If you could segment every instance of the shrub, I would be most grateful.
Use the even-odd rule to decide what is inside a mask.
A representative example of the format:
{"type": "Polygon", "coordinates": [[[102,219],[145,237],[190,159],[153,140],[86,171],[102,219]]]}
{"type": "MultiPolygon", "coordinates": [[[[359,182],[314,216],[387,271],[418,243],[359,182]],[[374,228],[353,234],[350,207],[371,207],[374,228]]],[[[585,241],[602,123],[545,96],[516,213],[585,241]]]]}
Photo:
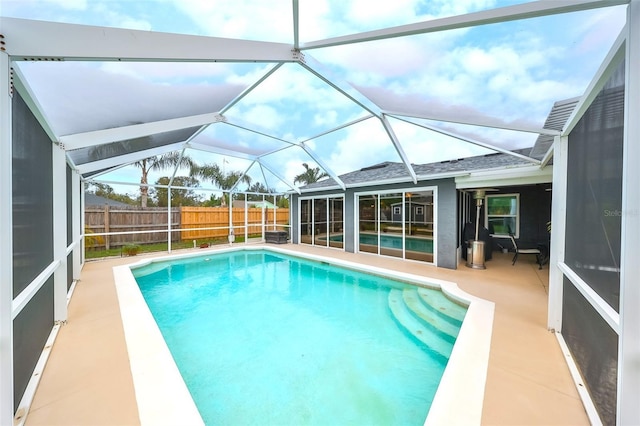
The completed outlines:
{"type": "Polygon", "coordinates": [[[134,256],[138,254],[140,250],[140,246],[132,244],[130,244],[122,247],[122,252],[128,256],[134,256]]]}

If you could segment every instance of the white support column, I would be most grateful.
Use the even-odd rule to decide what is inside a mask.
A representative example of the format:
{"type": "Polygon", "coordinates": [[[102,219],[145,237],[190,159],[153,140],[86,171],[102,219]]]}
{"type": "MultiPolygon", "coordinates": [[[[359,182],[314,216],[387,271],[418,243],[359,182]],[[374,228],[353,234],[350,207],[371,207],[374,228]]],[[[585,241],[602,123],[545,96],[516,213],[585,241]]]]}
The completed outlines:
{"type": "Polygon", "coordinates": [[[246,244],[248,241],[248,209],[247,194],[245,194],[244,218],[244,243],[246,244]]]}
{"type": "Polygon", "coordinates": [[[568,149],[568,137],[556,136],[554,142],[554,153],[552,191],[551,232],[549,275],[548,330],[560,332],[562,325],[563,276],[557,264],[564,261],[565,247],[565,232],[567,184],[568,149]]]}
{"type": "Polygon", "coordinates": [[[67,235],[66,166],[66,162],[65,151],[58,145],[53,145],[52,154],[52,180],[53,202],[53,252],[54,260],[61,261],[54,273],[54,320],[57,322],[67,320],[67,257],[66,253],[67,245],[67,235]]]}
{"type": "Polygon", "coordinates": [[[84,186],[85,182],[81,179],[80,200],[80,206],[81,204],[80,213],[80,231],[82,236],[83,236],[81,240],[80,247],[81,265],[84,265],[85,257],[85,240],[84,236],[85,224],[85,193],[84,186]]]}
{"type": "MultiPolygon", "coordinates": [[[[228,191],[228,228],[229,226],[228,233],[229,237],[228,237],[230,245],[232,243],[234,238],[231,237],[233,230],[233,209],[232,204],[233,206],[232,193],[228,191]]],[[[222,197],[224,198],[224,190],[222,193],[222,197]]]]}
{"type": "Polygon", "coordinates": [[[262,197],[261,214],[261,238],[264,242],[265,238],[265,229],[266,225],[265,214],[265,197],[263,193],[262,197]]]}
{"type": "Polygon", "coordinates": [[[167,188],[167,193],[168,207],[167,205],[168,211],[167,215],[168,217],[168,223],[167,227],[168,233],[167,239],[168,249],[168,253],[171,253],[172,249],[172,223],[171,200],[171,184],[169,184],[167,188]]]}
{"type": "Polygon", "coordinates": [[[12,213],[13,204],[12,199],[12,126],[10,61],[7,54],[0,51],[0,108],[1,112],[0,117],[0,235],[3,235],[0,239],[0,424],[13,424],[13,335],[12,312],[13,290],[13,236],[12,213]]]}
{"type": "Polygon", "coordinates": [[[273,212],[273,225],[274,225],[273,229],[274,231],[277,230],[277,196],[275,195],[273,195],[273,203],[274,207],[273,212]]]}
{"type": "Polygon", "coordinates": [[[640,194],[637,184],[640,180],[640,111],[640,0],[632,0],[628,7],[626,48],[624,142],[623,155],[622,221],[620,303],[620,324],[618,361],[617,424],[622,425],[640,424],[640,405],[637,398],[640,393],[640,310],[637,305],[640,300],[640,261],[640,194]]]}
{"type": "Polygon", "coordinates": [[[73,262],[73,280],[79,280],[81,269],[81,255],[83,248],[81,241],[82,227],[82,221],[83,211],[81,198],[82,184],[79,173],[75,169],[72,173],[71,197],[72,201],[72,238],[74,243],[75,243],[72,256],[73,262]]]}

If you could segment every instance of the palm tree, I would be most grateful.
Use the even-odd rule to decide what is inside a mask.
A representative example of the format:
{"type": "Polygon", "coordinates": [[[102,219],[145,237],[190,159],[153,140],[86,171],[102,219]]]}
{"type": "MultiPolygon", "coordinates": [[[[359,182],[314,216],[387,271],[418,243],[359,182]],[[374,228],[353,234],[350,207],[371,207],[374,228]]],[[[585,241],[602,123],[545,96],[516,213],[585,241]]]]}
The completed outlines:
{"type": "Polygon", "coordinates": [[[156,170],[161,170],[172,167],[188,167],[192,169],[197,166],[190,157],[181,155],[178,151],[156,156],[150,157],[134,163],[135,166],[141,169],[140,191],[142,208],[147,208],[148,192],[148,175],[150,171],[156,170]]]}
{"type": "MultiPolygon", "coordinates": [[[[224,172],[217,164],[213,163],[214,164],[206,164],[202,166],[194,166],[191,170],[191,175],[205,180],[209,180],[221,189],[227,191],[234,187],[238,181],[245,182],[248,186],[251,182],[251,177],[241,172],[237,171],[224,172]]],[[[222,197],[222,207],[226,206],[226,197],[222,197]]]]}
{"type": "Polygon", "coordinates": [[[311,169],[307,163],[302,163],[303,167],[306,168],[304,172],[294,177],[294,184],[299,182],[307,185],[316,182],[321,179],[328,176],[327,172],[321,171],[319,167],[312,168],[311,169]]]}

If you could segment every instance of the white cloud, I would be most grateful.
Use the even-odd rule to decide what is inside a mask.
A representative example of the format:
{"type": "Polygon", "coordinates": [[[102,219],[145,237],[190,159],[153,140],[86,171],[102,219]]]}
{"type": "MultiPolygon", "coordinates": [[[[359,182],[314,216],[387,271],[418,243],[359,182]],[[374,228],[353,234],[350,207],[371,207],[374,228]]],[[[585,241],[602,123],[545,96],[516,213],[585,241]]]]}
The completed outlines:
{"type": "Polygon", "coordinates": [[[54,5],[62,7],[63,9],[74,10],[87,10],[87,0],[42,0],[45,2],[54,5]]]}
{"type": "Polygon", "coordinates": [[[446,0],[437,0],[433,1],[434,7],[440,7],[439,16],[449,16],[468,13],[473,11],[489,9],[495,7],[497,2],[494,0],[458,0],[454,1],[446,0]]]}
{"type": "Polygon", "coordinates": [[[284,42],[293,40],[293,30],[291,1],[261,1],[257,2],[246,0],[227,1],[221,0],[171,0],[176,8],[184,13],[198,25],[202,34],[220,37],[264,40],[284,42]]]}
{"type": "Polygon", "coordinates": [[[266,129],[272,129],[270,130],[278,129],[283,123],[285,118],[283,116],[277,109],[266,105],[255,105],[242,113],[242,118],[250,123],[255,124],[266,129]]]}
{"type": "Polygon", "coordinates": [[[352,126],[348,128],[345,135],[337,142],[332,151],[327,162],[338,175],[360,169],[360,168],[384,161],[400,161],[399,157],[386,133],[378,123],[375,123],[379,125],[365,125],[361,124],[352,126]]]}
{"type": "Polygon", "coordinates": [[[314,116],[314,123],[316,126],[335,125],[338,121],[338,112],[334,110],[330,110],[320,113],[316,113],[314,116]]]}
{"type": "Polygon", "coordinates": [[[348,5],[347,19],[356,23],[365,24],[371,28],[393,25],[399,25],[407,23],[411,21],[415,18],[415,11],[419,2],[416,0],[405,0],[381,1],[373,3],[369,0],[351,0],[348,5]]]}

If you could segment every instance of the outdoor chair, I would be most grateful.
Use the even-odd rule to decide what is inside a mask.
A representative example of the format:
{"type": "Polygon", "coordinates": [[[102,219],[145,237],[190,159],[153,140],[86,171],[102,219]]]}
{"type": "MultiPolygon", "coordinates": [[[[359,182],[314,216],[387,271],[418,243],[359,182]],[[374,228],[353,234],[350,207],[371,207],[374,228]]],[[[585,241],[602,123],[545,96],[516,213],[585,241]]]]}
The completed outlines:
{"type": "Polygon", "coordinates": [[[516,265],[515,264],[518,258],[519,254],[531,254],[536,256],[536,262],[539,266],[539,269],[542,269],[543,261],[543,257],[542,252],[539,247],[537,248],[519,248],[513,235],[510,232],[509,236],[513,245],[515,252],[515,254],[513,258],[512,265],[516,265]]]}

